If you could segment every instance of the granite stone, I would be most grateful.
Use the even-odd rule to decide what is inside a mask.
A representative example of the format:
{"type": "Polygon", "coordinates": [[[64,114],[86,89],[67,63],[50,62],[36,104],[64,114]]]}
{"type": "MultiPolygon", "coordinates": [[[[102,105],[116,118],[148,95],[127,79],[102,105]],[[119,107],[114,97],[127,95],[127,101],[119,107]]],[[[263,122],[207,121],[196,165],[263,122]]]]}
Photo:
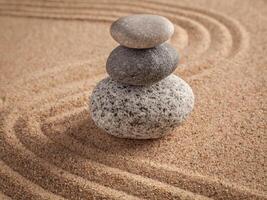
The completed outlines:
{"type": "Polygon", "coordinates": [[[164,43],[154,48],[146,49],[132,49],[121,46],[119,46],[113,50],[107,60],[106,67],[107,72],[113,80],[116,80],[122,83],[133,85],[150,85],[161,80],[169,75],[176,69],[178,62],[178,54],[175,48],[173,48],[169,43],[164,43]]]}
{"type": "Polygon", "coordinates": [[[96,125],[110,134],[121,138],[144,139],[160,138],[170,133],[173,129],[181,124],[181,123],[192,110],[194,103],[194,96],[192,90],[188,84],[177,76],[175,75],[171,75],[161,81],[150,86],[134,86],[122,84],[113,80],[109,77],[100,81],[93,91],[90,101],[91,116],[96,125]]]}
{"type": "Polygon", "coordinates": [[[110,32],[112,37],[120,44],[127,47],[132,48],[151,48],[156,46],[170,39],[174,32],[174,27],[172,23],[166,18],[162,16],[147,14],[139,14],[135,15],[132,15],[120,18],[111,25],[110,32]]]}

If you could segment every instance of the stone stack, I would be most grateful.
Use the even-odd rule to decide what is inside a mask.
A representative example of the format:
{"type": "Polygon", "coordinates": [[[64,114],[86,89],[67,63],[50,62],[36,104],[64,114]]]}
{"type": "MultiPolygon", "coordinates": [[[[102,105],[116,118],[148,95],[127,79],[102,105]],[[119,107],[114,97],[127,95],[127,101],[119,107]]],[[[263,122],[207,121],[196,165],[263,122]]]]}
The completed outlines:
{"type": "Polygon", "coordinates": [[[106,67],[107,71],[110,76],[99,82],[92,93],[90,105],[91,112],[91,116],[96,125],[110,134],[121,138],[146,139],[159,138],[169,133],[183,121],[188,114],[192,111],[194,103],[194,96],[192,90],[188,84],[176,75],[170,74],[176,69],[178,62],[178,52],[169,44],[165,42],[170,39],[174,31],[174,26],[167,18],[155,15],[130,15],[132,16],[123,17],[114,22],[111,27],[110,32],[112,36],[120,45],[112,51],[107,61],[106,67]]]}

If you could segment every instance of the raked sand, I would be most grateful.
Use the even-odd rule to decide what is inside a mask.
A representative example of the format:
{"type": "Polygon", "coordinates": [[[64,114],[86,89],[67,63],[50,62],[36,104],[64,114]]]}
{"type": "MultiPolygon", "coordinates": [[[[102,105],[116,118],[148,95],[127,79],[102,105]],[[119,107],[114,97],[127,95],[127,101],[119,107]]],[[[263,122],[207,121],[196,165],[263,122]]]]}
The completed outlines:
{"type": "Polygon", "coordinates": [[[161,199],[267,199],[266,157],[267,153],[266,119],[267,99],[266,83],[267,53],[267,3],[263,1],[242,0],[220,1],[195,0],[167,1],[163,0],[151,1],[123,1],[111,0],[85,1],[51,0],[47,1],[35,0],[0,0],[0,166],[0,199],[161,199]],[[175,33],[170,42],[180,51],[181,61],[175,73],[188,82],[193,89],[196,97],[194,111],[182,126],[163,139],[140,141],[120,139],[107,135],[96,127],[90,118],[88,111],[88,99],[95,84],[106,76],[105,63],[110,52],[117,44],[109,34],[109,26],[116,18],[132,13],[153,13],[168,17],[175,25],[175,33]]]}

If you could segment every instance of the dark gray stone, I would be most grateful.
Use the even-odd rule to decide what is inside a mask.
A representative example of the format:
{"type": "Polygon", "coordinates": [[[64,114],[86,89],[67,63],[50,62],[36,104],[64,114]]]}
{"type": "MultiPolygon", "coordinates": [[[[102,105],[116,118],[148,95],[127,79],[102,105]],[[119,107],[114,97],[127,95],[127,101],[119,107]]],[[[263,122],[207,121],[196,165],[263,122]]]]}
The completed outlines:
{"type": "Polygon", "coordinates": [[[188,84],[177,76],[175,75],[171,75],[161,81],[148,87],[142,86],[131,86],[120,83],[109,78],[109,77],[101,81],[95,88],[91,96],[90,106],[91,116],[96,125],[110,134],[121,138],[144,139],[159,138],[170,133],[174,128],[180,125],[180,124],[193,109],[194,101],[194,96],[192,90],[188,84]]]}
{"type": "Polygon", "coordinates": [[[165,43],[154,48],[146,49],[132,49],[121,46],[119,46],[113,50],[108,58],[106,66],[107,73],[111,76],[112,79],[118,81],[122,83],[133,85],[149,85],[159,81],[171,74],[176,68],[178,63],[178,54],[175,48],[173,48],[169,43],[165,43]]]}
{"type": "Polygon", "coordinates": [[[168,40],[173,35],[174,31],[174,27],[172,23],[166,18],[161,16],[148,14],[139,14],[137,15],[132,15],[124,17],[119,18],[118,20],[113,23],[110,29],[111,36],[120,44],[127,47],[132,48],[149,48],[154,47],[168,40]]]}

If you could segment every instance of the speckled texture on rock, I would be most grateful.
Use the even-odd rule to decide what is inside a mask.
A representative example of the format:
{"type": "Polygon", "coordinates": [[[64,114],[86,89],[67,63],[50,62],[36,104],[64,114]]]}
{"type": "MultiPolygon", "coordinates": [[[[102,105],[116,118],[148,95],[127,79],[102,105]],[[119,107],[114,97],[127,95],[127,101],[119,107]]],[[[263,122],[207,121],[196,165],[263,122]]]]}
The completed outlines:
{"type": "Polygon", "coordinates": [[[176,75],[171,75],[161,81],[148,87],[140,86],[131,86],[123,84],[113,80],[109,77],[101,81],[95,88],[91,96],[90,108],[91,110],[91,116],[97,126],[112,135],[123,138],[144,139],[159,138],[169,133],[182,122],[187,115],[192,111],[194,103],[194,96],[190,86],[176,75]]]}
{"type": "Polygon", "coordinates": [[[174,27],[172,23],[166,18],[161,16],[148,14],[139,14],[137,15],[132,15],[120,18],[112,24],[111,29],[110,27],[110,32],[113,38],[120,44],[127,47],[132,48],[149,48],[154,47],[168,40],[173,35],[174,31],[174,27]]]}
{"type": "Polygon", "coordinates": [[[174,48],[169,44],[165,43],[154,48],[146,49],[132,49],[121,46],[119,46],[113,50],[108,58],[106,66],[106,70],[113,80],[116,80],[122,83],[133,85],[150,85],[161,80],[169,75],[176,69],[178,62],[178,54],[175,48],[174,48]]]}

